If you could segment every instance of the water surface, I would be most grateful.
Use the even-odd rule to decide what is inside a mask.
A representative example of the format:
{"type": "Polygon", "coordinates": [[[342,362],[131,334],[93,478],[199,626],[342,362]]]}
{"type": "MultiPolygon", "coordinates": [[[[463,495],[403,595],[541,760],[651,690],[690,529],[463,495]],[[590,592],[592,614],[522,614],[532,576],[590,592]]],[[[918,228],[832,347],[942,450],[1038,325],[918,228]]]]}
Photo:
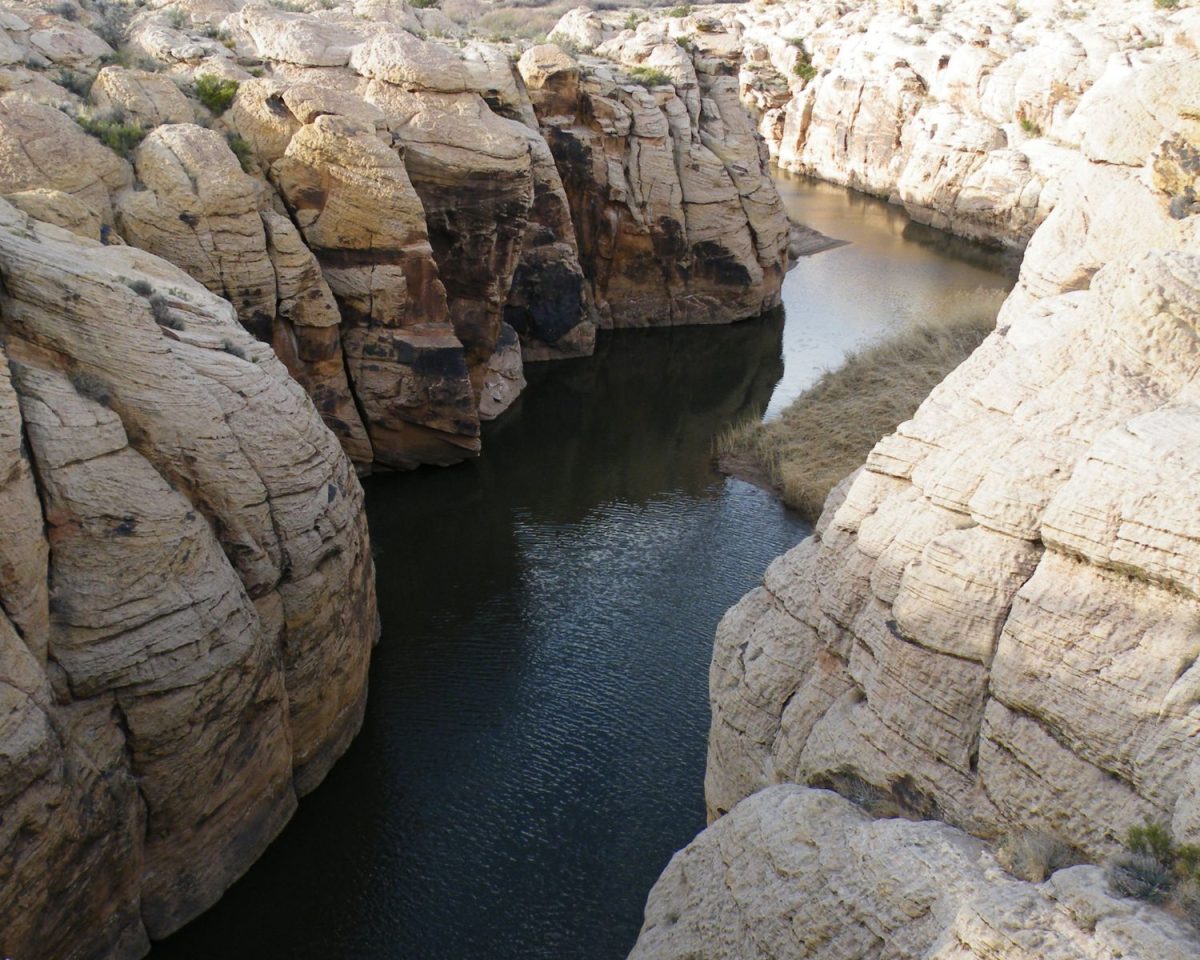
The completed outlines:
{"type": "Polygon", "coordinates": [[[646,893],[670,856],[704,826],[702,787],[707,724],[707,673],[714,628],[725,609],[758,581],[767,563],[807,533],[803,525],[760,490],[716,475],[711,464],[712,439],[729,424],[784,402],[845,353],[919,309],[935,309],[945,289],[1004,284],[1004,279],[929,243],[897,210],[836,188],[790,181],[782,185],[794,216],[852,244],[802,262],[786,281],[786,329],[781,312],[730,327],[624,332],[602,336],[595,358],[531,367],[527,392],[508,415],[485,429],[483,459],[460,467],[370,478],[366,486],[384,633],[373,660],[367,716],[362,734],[264,857],[213,910],[152,951],[153,960],[468,960],[619,960],[635,940],[646,893]]]}

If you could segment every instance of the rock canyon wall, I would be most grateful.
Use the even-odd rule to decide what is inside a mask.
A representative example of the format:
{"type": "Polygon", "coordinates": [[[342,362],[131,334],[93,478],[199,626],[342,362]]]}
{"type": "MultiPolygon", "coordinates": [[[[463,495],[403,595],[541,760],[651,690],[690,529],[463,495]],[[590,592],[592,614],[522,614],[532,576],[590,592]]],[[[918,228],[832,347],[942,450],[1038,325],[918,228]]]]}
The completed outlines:
{"type": "Polygon", "coordinates": [[[1181,843],[1200,841],[1200,515],[1192,491],[1197,477],[1200,355],[1200,251],[1195,202],[1200,101],[1200,20],[1195,11],[1131,4],[775,4],[760,10],[711,8],[637,29],[696,35],[692,50],[738,60],[745,98],[759,101],[780,163],[890,196],[921,219],[1025,252],[1018,285],[1002,309],[995,332],[832,494],[813,536],[770,566],[763,584],[729,612],[719,627],[711,672],[712,723],[705,794],[715,823],[672,863],[651,896],[637,957],[1190,957],[1200,955],[1196,928],[1114,897],[1095,868],[1069,869],[1036,886],[1013,881],[966,833],[989,840],[1032,834],[1053,838],[1093,864],[1118,852],[1131,825],[1162,822],[1181,843]],[[957,828],[868,820],[815,787],[832,789],[868,805],[882,799],[910,818],[940,820],[957,828]],[[768,68],[790,80],[764,84],[768,68]]]}
{"type": "Polygon", "coordinates": [[[234,305],[245,328],[273,348],[308,393],[359,469],[451,462],[479,453],[479,421],[502,414],[523,388],[522,362],[589,354],[597,327],[730,322],[776,305],[792,230],[767,172],[768,156],[729,79],[696,72],[686,51],[670,42],[655,54],[672,68],[651,81],[637,72],[653,51],[632,48],[578,61],[553,46],[518,52],[468,39],[435,10],[418,12],[402,3],[357,6],[314,2],[312,13],[261,3],[146,8],[75,7],[51,13],[18,3],[4,6],[8,65],[0,70],[0,132],[12,155],[0,168],[0,195],[54,189],[78,201],[72,208],[23,207],[60,223],[145,249],[172,262],[234,305]],[[87,134],[121,136],[128,124],[148,133],[123,161],[87,134]],[[130,42],[117,57],[98,35],[116,18],[130,42]]]}
{"type": "Polygon", "coordinates": [[[370,648],[378,633],[373,570],[357,470],[453,462],[479,452],[480,421],[501,414],[523,387],[523,362],[590,354],[597,326],[732,322],[777,304],[792,232],[766,171],[767,155],[729,82],[698,77],[678,49],[674,82],[639,82],[635,65],[540,46],[517,61],[511,50],[467,40],[435,10],[417,11],[402,3],[218,4],[4,3],[0,15],[0,955],[23,959],[132,958],[212,904],[263,850],[348,744],[362,722],[370,648]]]}

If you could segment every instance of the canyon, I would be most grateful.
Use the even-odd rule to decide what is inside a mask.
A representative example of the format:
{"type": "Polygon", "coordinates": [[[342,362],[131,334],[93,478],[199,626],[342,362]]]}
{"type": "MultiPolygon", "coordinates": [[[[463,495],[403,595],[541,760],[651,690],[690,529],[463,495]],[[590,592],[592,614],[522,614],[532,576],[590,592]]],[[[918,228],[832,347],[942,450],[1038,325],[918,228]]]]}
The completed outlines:
{"type": "Polygon", "coordinates": [[[813,536],[771,564],[763,583],[729,612],[718,629],[709,687],[713,712],[705,790],[712,826],[674,860],[652,893],[635,957],[1192,957],[1200,950],[1194,927],[1114,897],[1098,867],[1072,866],[1034,884],[1012,880],[970,835],[1003,845],[1030,833],[1055,839],[1079,862],[1101,863],[1121,850],[1129,827],[1156,821],[1185,841],[1200,837],[1196,578],[1198,516],[1191,498],[1198,335],[1195,182],[1197,56],[1195,11],[1134,4],[933,4],[718,7],[637,27],[640,33],[681,36],[700,54],[741,56],[742,97],[760,109],[760,126],[779,165],[888,197],[920,221],[1023,254],[1018,282],[987,341],[831,494],[813,536]],[[950,827],[871,820],[826,790],[917,820],[941,820],[950,827]]]}
{"type": "Polygon", "coordinates": [[[634,957],[1187,958],[1200,953],[1196,928],[1162,909],[1115,896],[1098,866],[1137,823],[1162,821],[1182,843],[1200,841],[1200,517],[1193,503],[1200,266],[1195,254],[1200,137],[1200,13],[1143,1],[760,3],[649,13],[568,12],[544,44],[483,43],[438,12],[391,0],[267,4],[221,0],[152,6],[0,2],[0,583],[0,952],[16,957],[136,958],[208,907],[260,856],[359,731],[379,619],[360,474],[475,458],[484,422],[503,417],[526,385],[526,365],[590,355],[600,328],[728,324],[776,306],[790,259],[825,242],[786,218],[768,163],[887,198],[917,221],[1022,256],[1019,279],[987,341],[831,495],[820,521],[720,623],[712,663],[706,802],[712,825],[674,859],[651,893],[634,957]],[[1003,872],[994,844],[1020,830],[1057,837],[1081,862],[1032,883],[1003,872]],[[886,801],[901,816],[876,819],[863,810],[886,801]]]}
{"type": "Polygon", "coordinates": [[[419,13],[402,3],[298,11],[269,5],[4,4],[0,9],[0,697],[0,953],[18,958],[137,957],[214,903],[273,840],[360,730],[379,618],[360,472],[456,462],[480,453],[480,422],[502,415],[521,391],[528,362],[590,354],[598,327],[730,323],[776,305],[792,244],[806,235],[787,221],[732,78],[691,72],[677,84],[639,85],[612,59],[580,63],[555,48],[533,48],[517,59],[494,45],[425,39],[445,27],[435,10],[419,13]]]}

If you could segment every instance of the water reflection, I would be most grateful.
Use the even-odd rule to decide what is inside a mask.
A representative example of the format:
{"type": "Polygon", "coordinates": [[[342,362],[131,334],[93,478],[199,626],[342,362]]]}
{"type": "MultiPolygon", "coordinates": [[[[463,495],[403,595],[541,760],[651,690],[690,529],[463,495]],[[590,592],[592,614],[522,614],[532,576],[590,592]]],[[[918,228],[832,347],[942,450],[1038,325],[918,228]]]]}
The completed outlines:
{"type": "Polygon", "coordinates": [[[847,353],[914,319],[945,315],[972,308],[975,290],[1008,290],[1016,277],[1011,258],[911,221],[902,209],[878,199],[810,179],[780,174],[776,183],[792,218],[848,244],[800,261],[784,280],[783,297],[788,319],[783,344],[786,371],[767,407],[766,416],[773,417],[828,369],[838,367],[847,353]]]}
{"type": "Polygon", "coordinates": [[[374,658],[367,722],[362,736],[265,857],[214,910],[154,951],[154,959],[230,957],[347,958],[619,958],[633,945],[646,892],[669,857],[703,826],[702,782],[707,721],[707,670],[714,627],[726,608],[757,581],[769,560],[799,539],[805,529],[762,492],[713,473],[711,440],[724,426],[763,408],[781,374],[782,313],[730,327],[633,331],[603,336],[595,358],[532,367],[529,390],[510,414],[487,429],[483,459],[460,467],[373,478],[367,485],[372,537],[376,546],[383,638],[374,658]]]}

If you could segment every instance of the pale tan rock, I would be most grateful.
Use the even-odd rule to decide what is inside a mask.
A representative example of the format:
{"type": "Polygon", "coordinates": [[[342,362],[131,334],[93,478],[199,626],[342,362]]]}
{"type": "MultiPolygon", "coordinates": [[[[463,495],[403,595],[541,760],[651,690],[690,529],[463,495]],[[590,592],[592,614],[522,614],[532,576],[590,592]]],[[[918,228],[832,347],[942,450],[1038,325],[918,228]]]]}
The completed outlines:
{"type": "Polygon", "coordinates": [[[298,794],[315,787],[361,722],[367,663],[376,632],[373,576],[359,486],[335,439],[271,351],[243,331],[230,307],[169,263],[129,246],[101,246],[0,204],[0,321],[21,415],[5,376],[0,383],[0,449],[13,453],[12,437],[25,435],[32,460],[10,463],[0,495],[0,600],[0,699],[23,690],[23,707],[3,711],[5,754],[15,762],[4,782],[4,889],[21,895],[0,897],[5,947],[30,956],[71,956],[84,949],[115,957],[140,957],[148,934],[161,937],[213,903],[286,823],[298,794]],[[53,545],[48,564],[40,530],[43,516],[53,545]],[[158,307],[139,290],[163,290],[158,307]],[[30,467],[38,479],[31,512],[30,467]]]}
{"type": "Polygon", "coordinates": [[[7,194],[4,199],[33,218],[59,226],[87,239],[100,240],[102,226],[99,215],[93,209],[71,195],[58,190],[43,188],[36,188],[7,194]]]}
{"type": "Polygon", "coordinates": [[[231,20],[231,25],[246,34],[260,56],[275,61],[315,67],[345,66],[349,61],[352,49],[359,45],[378,28],[367,22],[344,17],[318,19],[314,17],[282,10],[265,3],[247,3],[231,20]]]}
{"type": "Polygon", "coordinates": [[[982,843],[942,823],[874,820],[834,793],[787,785],[768,788],[741,803],[674,857],[650,894],[640,937],[630,956],[639,960],[751,960],[755,958],[803,957],[824,960],[895,958],[899,960],[1099,960],[1134,956],[1181,960],[1194,956],[1200,943],[1193,929],[1147,904],[1111,895],[1100,867],[1070,867],[1035,885],[1006,875],[982,843]]]}
{"type": "Polygon", "coordinates": [[[1128,827],[1150,818],[1172,823],[1187,837],[1199,824],[1192,780],[1200,746],[1194,734],[1200,703],[1194,676],[1197,518],[1185,498],[1170,491],[1190,489],[1196,468],[1191,462],[1200,307],[1200,259],[1185,253],[1161,253],[1109,263],[1084,291],[1005,308],[1011,321],[936,389],[911,421],[879,445],[820,534],[771,566],[763,589],[747,596],[718,630],[711,685],[713,716],[706,790],[711,811],[729,811],[740,798],[780,779],[834,784],[848,773],[901,796],[912,809],[990,836],[1016,825],[1059,834],[1097,858],[1113,852],[1128,827]]]}
{"type": "Polygon", "coordinates": [[[140,189],[125,190],[116,199],[117,228],[127,241],[183,268],[193,277],[234,305],[243,324],[260,339],[269,340],[277,299],[274,270],[266,249],[266,240],[258,209],[257,183],[243,171],[221,134],[192,124],[171,124],[156,128],[134,152],[134,165],[140,189]]]}
{"type": "Polygon", "coordinates": [[[73,120],[53,108],[28,101],[14,99],[0,101],[0,193],[4,194],[38,188],[49,188],[69,194],[84,204],[105,224],[112,224],[111,193],[131,183],[132,175],[129,165],[81,129],[73,120]]]}
{"type": "Polygon", "coordinates": [[[191,105],[175,83],[168,76],[115,66],[107,66],[98,73],[89,93],[89,98],[99,109],[116,109],[147,127],[153,127],[162,124],[181,124],[194,122],[194,113],[191,105]]]}

